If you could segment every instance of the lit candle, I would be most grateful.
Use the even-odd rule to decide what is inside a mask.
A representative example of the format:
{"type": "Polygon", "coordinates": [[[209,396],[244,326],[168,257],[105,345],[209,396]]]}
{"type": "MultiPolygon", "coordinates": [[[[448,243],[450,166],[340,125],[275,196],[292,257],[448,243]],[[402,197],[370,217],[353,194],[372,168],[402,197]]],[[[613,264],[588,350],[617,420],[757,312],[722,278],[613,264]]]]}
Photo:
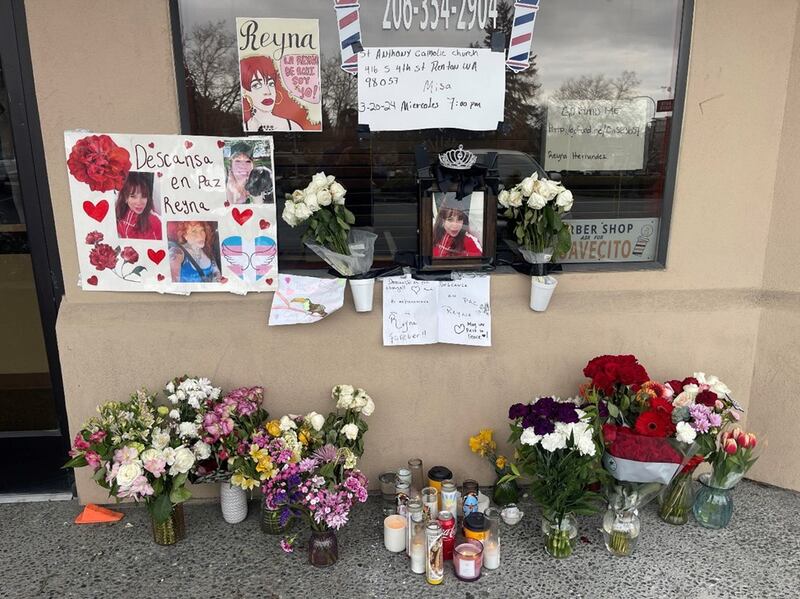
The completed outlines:
{"type": "Polygon", "coordinates": [[[483,548],[480,541],[472,540],[468,540],[455,546],[453,563],[456,576],[461,580],[468,581],[472,581],[476,580],[480,577],[483,558],[483,548]]]}
{"type": "Polygon", "coordinates": [[[493,540],[488,540],[485,546],[483,556],[483,566],[488,569],[497,569],[500,565],[500,550],[499,543],[493,540]]]}
{"type": "Polygon", "coordinates": [[[406,544],[406,521],[405,517],[397,515],[390,515],[384,519],[384,543],[385,547],[388,551],[397,553],[405,550],[406,544]]]}
{"type": "Polygon", "coordinates": [[[411,549],[411,568],[414,573],[420,574],[424,574],[426,569],[425,567],[426,555],[426,547],[424,542],[413,542],[411,549]]]}

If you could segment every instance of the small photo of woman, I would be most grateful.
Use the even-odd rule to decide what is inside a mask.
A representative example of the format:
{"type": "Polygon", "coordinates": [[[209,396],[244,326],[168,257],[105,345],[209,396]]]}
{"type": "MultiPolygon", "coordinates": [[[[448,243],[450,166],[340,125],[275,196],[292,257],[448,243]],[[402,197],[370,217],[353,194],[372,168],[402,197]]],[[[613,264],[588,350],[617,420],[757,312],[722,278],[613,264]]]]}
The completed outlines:
{"type": "Polygon", "coordinates": [[[169,257],[170,268],[172,281],[178,283],[200,283],[219,282],[221,277],[219,261],[219,246],[217,230],[217,223],[212,221],[178,221],[168,223],[169,257]]]}
{"type": "Polygon", "coordinates": [[[251,56],[240,60],[240,80],[242,91],[243,122],[245,131],[266,133],[276,131],[320,130],[321,125],[312,123],[309,119],[307,110],[296,101],[283,84],[272,59],[265,56],[251,56]]]}
{"type": "Polygon", "coordinates": [[[434,214],[432,256],[438,258],[452,258],[481,257],[483,253],[482,243],[483,213],[483,193],[476,192],[467,197],[457,199],[454,192],[434,194],[433,210],[434,214]]]}
{"type": "Polygon", "coordinates": [[[154,177],[153,173],[130,171],[122,187],[118,193],[115,205],[115,211],[117,222],[117,231],[120,238],[125,239],[162,240],[162,227],[160,219],[155,214],[158,210],[154,202],[154,177]]]}
{"type": "Polygon", "coordinates": [[[240,140],[226,140],[223,149],[223,155],[226,172],[226,199],[229,205],[274,203],[274,183],[272,165],[272,149],[269,140],[244,141],[240,140]]]}

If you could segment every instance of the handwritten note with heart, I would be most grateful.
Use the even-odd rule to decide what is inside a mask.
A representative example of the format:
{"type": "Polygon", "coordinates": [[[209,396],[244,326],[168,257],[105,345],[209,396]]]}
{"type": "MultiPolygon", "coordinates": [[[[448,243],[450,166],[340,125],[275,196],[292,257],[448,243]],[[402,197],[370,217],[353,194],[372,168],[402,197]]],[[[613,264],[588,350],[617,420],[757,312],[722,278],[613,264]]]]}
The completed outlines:
{"type": "Polygon", "coordinates": [[[402,277],[391,277],[383,280],[383,331],[384,345],[418,345],[440,343],[476,346],[491,346],[490,278],[486,276],[464,278],[456,281],[419,281],[402,277]]]}

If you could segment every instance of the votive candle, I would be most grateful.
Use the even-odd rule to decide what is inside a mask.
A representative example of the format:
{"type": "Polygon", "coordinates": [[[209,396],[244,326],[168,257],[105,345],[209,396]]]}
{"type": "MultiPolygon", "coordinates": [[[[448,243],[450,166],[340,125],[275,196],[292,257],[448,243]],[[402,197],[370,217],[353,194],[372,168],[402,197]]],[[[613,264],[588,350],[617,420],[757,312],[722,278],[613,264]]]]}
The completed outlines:
{"type": "Polygon", "coordinates": [[[425,574],[426,568],[426,546],[424,542],[413,542],[411,548],[411,566],[412,572],[419,574],[425,574]]]}
{"type": "Polygon", "coordinates": [[[384,519],[384,543],[385,547],[388,551],[398,553],[404,551],[406,547],[406,518],[399,515],[390,515],[384,519]]]}
{"type": "Polygon", "coordinates": [[[483,554],[483,566],[488,569],[497,569],[500,565],[500,550],[499,543],[494,540],[488,540],[485,544],[483,554]]]}
{"type": "Polygon", "coordinates": [[[480,541],[469,539],[457,544],[454,550],[453,564],[456,577],[464,581],[472,581],[476,580],[480,577],[483,560],[483,547],[480,541]]]}

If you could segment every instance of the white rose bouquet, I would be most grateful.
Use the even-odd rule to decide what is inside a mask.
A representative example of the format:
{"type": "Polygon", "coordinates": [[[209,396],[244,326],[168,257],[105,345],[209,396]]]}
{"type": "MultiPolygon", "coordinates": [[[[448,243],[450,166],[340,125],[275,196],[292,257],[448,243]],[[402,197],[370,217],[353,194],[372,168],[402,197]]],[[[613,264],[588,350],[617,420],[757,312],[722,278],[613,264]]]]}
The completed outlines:
{"type": "Polygon", "coordinates": [[[504,209],[503,215],[512,223],[514,237],[528,262],[549,262],[552,257],[558,258],[566,254],[571,246],[571,233],[570,226],[562,220],[563,215],[571,210],[573,203],[572,193],[557,182],[539,177],[538,173],[534,173],[511,189],[501,191],[498,196],[499,205],[504,209]]]}
{"type": "Polygon", "coordinates": [[[93,479],[118,501],[125,498],[145,502],[155,523],[159,524],[168,521],[175,507],[192,496],[185,486],[196,459],[194,449],[188,444],[192,441],[182,439],[169,416],[170,408],[163,406],[155,407],[154,396],[139,390],[126,402],[110,402],[98,407],[99,415],[87,421],[74,439],[69,462],[64,466],[74,468],[89,466],[94,470],[93,479]]]}
{"type": "Polygon", "coordinates": [[[329,444],[344,450],[345,456],[348,460],[348,469],[356,466],[356,459],[362,455],[364,450],[364,435],[369,428],[364,418],[374,413],[375,405],[371,397],[362,388],[355,388],[350,385],[336,385],[332,390],[332,400],[336,402],[336,410],[329,414],[322,428],[325,443],[329,444]]]}
{"type": "Polygon", "coordinates": [[[356,222],[353,213],[345,207],[346,188],[336,181],[334,176],[321,172],[314,175],[305,189],[297,189],[291,194],[286,194],[286,200],[282,216],[283,220],[292,227],[307,222],[307,228],[301,237],[304,243],[343,276],[352,276],[365,273],[372,267],[376,235],[370,232],[350,228],[356,222]]]}

